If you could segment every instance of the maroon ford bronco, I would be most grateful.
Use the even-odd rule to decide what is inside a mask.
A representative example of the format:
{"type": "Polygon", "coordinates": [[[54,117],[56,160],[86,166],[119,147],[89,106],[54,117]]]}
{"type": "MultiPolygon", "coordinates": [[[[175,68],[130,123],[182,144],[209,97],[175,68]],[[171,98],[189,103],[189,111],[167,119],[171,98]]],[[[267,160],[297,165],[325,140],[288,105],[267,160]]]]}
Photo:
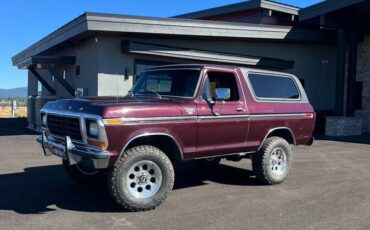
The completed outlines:
{"type": "Polygon", "coordinates": [[[312,135],[315,123],[315,113],[299,80],[291,74],[230,66],[200,65],[172,65],[148,69],[140,77],[127,96],[121,98],[113,97],[81,98],[62,100],[47,103],[41,111],[43,132],[37,139],[41,144],[46,156],[55,155],[61,157],[66,171],[76,182],[88,182],[102,176],[107,177],[109,188],[114,199],[125,209],[136,211],[153,209],[164,201],[173,187],[175,178],[173,165],[175,161],[192,160],[201,166],[218,164],[222,158],[233,160],[248,158],[252,160],[253,170],[258,181],[267,184],[279,184],[287,177],[292,161],[292,152],[291,145],[309,145],[313,143],[312,135]]]}

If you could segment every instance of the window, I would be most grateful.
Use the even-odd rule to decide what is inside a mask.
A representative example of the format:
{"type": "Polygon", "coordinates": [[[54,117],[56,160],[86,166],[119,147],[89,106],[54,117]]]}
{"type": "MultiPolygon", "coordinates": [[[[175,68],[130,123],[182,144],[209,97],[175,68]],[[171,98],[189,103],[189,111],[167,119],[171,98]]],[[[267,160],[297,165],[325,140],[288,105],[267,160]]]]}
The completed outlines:
{"type": "Polygon", "coordinates": [[[63,80],[66,80],[66,70],[63,70],[63,80]]]}
{"type": "Polygon", "coordinates": [[[256,97],[264,99],[290,99],[292,100],[300,98],[300,94],[296,85],[291,77],[276,76],[260,74],[249,74],[248,78],[251,84],[256,97]]]}
{"type": "Polygon", "coordinates": [[[37,81],[37,95],[42,95],[42,85],[40,81],[37,81]]]}
{"type": "Polygon", "coordinates": [[[200,70],[190,69],[178,69],[176,70],[160,70],[144,72],[139,79],[132,89],[132,93],[135,95],[149,95],[158,94],[162,96],[192,97],[194,96],[197,85],[199,80],[200,74],[200,70]]]}
{"type": "Polygon", "coordinates": [[[239,99],[239,94],[235,75],[233,73],[219,72],[207,72],[207,77],[203,86],[202,91],[202,96],[201,94],[202,99],[206,100],[207,96],[208,98],[211,97],[214,101],[215,99],[215,92],[216,88],[229,88],[230,90],[230,97],[227,101],[238,101],[239,99]]]}

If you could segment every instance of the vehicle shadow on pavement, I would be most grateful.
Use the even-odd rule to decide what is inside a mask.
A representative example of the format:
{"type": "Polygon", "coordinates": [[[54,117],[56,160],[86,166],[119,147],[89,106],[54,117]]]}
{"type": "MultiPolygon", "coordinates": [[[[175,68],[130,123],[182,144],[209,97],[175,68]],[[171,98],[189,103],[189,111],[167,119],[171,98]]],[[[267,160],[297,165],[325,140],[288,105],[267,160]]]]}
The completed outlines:
{"type": "Polygon", "coordinates": [[[45,166],[25,168],[24,172],[7,174],[0,175],[0,210],[11,210],[23,214],[40,214],[55,210],[57,207],[61,209],[90,212],[109,212],[120,211],[118,206],[111,199],[104,183],[99,186],[88,186],[78,185],[68,178],[61,165],[56,165],[52,166],[45,166]]]}
{"type": "Polygon", "coordinates": [[[258,182],[255,180],[254,175],[252,171],[247,169],[235,167],[223,164],[215,165],[217,166],[201,167],[196,165],[191,162],[184,162],[177,164],[175,169],[176,173],[176,180],[174,189],[179,189],[208,184],[205,182],[209,181],[217,183],[229,185],[250,186],[259,186],[258,182]]]}
{"type": "MultiPolygon", "coordinates": [[[[106,185],[104,181],[95,185],[78,185],[68,178],[61,165],[54,165],[52,166],[45,166],[25,168],[23,172],[4,174],[0,175],[0,210],[8,210],[23,214],[41,214],[56,210],[56,208],[61,209],[86,212],[122,212],[122,210],[111,198],[106,185]]],[[[176,178],[175,189],[183,189],[197,186],[206,185],[208,181],[225,184],[242,185],[257,185],[254,178],[250,178],[252,174],[249,170],[237,168],[221,164],[213,169],[200,169],[191,162],[183,162],[176,166],[176,178]]]]}
{"type": "Polygon", "coordinates": [[[0,118],[0,136],[4,136],[23,135],[30,135],[34,134],[36,135],[37,133],[31,130],[26,128],[27,126],[27,120],[24,118],[0,118]]]}

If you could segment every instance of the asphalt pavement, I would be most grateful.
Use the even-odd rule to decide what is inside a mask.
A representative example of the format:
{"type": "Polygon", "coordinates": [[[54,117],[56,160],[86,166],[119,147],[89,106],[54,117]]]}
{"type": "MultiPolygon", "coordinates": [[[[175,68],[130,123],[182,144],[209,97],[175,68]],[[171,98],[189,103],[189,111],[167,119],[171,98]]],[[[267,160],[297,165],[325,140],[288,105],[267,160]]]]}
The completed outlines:
{"type": "Polygon", "coordinates": [[[294,160],[291,172],[288,178],[283,184],[275,186],[262,186],[256,183],[249,160],[234,162],[221,161],[221,165],[213,169],[198,168],[191,162],[186,162],[176,165],[176,179],[175,188],[163,205],[152,211],[136,213],[122,211],[111,198],[104,183],[93,186],[80,186],[69,179],[64,172],[59,159],[55,157],[44,157],[39,146],[35,141],[35,134],[22,128],[20,123],[0,118],[0,229],[146,229],[355,229],[370,229],[370,145],[326,140],[318,141],[311,147],[294,147],[294,160]]]}

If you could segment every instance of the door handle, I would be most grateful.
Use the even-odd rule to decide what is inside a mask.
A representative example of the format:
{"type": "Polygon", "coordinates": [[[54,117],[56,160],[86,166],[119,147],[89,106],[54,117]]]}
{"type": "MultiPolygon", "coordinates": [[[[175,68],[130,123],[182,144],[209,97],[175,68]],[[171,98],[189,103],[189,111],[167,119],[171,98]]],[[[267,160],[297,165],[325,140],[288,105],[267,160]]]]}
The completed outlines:
{"type": "Polygon", "coordinates": [[[239,107],[235,109],[237,110],[236,111],[240,112],[244,111],[244,108],[240,107],[239,107]]]}

